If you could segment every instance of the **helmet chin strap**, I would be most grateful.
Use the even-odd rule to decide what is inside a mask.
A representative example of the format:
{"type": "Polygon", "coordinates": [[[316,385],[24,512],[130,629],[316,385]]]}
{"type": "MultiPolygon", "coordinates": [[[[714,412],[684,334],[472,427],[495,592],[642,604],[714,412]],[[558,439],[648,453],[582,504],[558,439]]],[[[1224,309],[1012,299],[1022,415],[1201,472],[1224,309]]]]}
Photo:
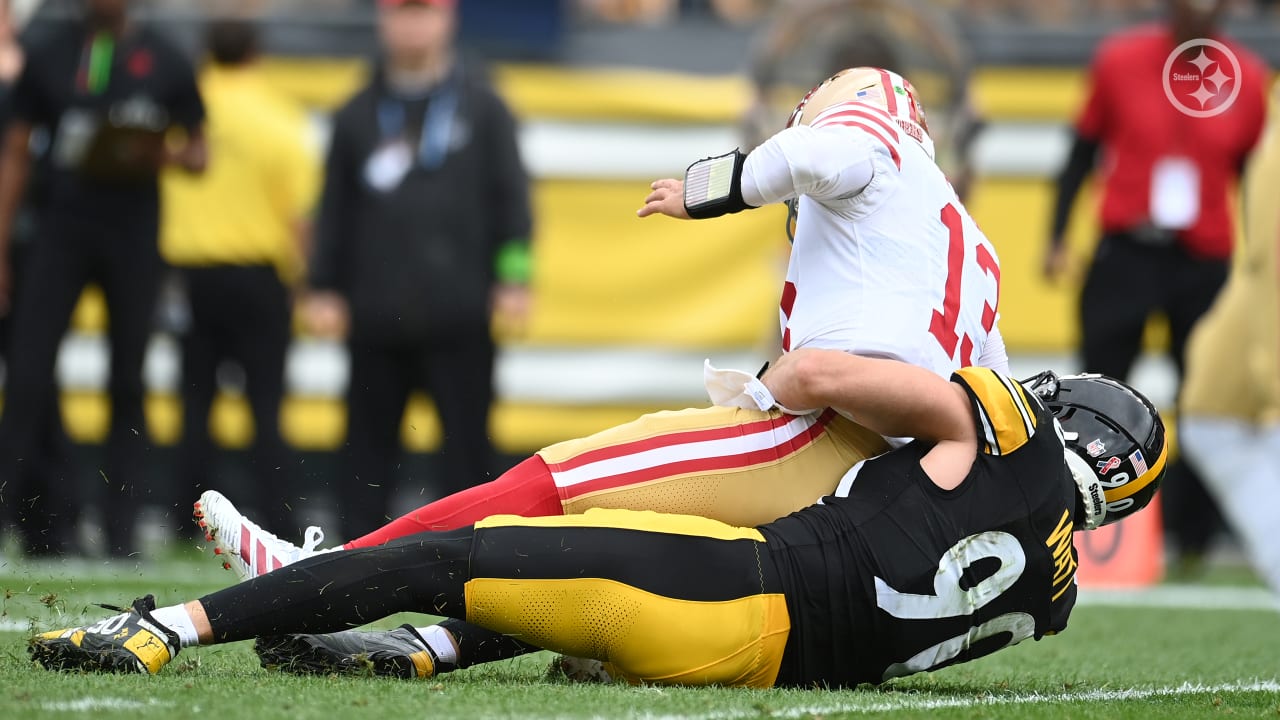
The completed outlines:
{"type": "Polygon", "coordinates": [[[1086,516],[1082,525],[1084,529],[1091,530],[1100,527],[1104,522],[1107,510],[1104,493],[1099,479],[1087,462],[1068,447],[1064,449],[1065,460],[1083,500],[1086,516]]]}

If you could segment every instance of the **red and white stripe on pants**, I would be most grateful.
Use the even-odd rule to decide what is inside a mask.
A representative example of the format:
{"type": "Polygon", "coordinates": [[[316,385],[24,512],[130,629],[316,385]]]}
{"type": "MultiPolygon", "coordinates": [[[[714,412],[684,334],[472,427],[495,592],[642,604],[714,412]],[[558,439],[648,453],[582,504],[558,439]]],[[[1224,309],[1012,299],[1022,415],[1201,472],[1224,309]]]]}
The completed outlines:
{"type": "Polygon", "coordinates": [[[538,452],[552,474],[566,513],[581,512],[590,507],[609,507],[700,515],[743,527],[761,524],[808,505],[834,489],[845,472],[858,461],[885,450],[883,439],[832,411],[795,416],[776,411],[764,412],[715,407],[656,413],[588,437],[554,445],[538,452]]]}

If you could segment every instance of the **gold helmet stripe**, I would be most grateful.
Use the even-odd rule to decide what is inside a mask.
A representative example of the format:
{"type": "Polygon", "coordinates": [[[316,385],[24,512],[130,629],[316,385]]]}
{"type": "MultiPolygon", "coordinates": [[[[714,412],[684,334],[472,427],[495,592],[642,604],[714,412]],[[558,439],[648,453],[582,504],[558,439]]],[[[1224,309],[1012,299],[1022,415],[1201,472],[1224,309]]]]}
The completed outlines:
{"type": "Polygon", "coordinates": [[[1105,490],[1104,494],[1107,502],[1112,503],[1129,497],[1139,492],[1148,486],[1163,473],[1168,457],[1168,445],[1166,441],[1157,460],[1149,466],[1148,471],[1129,482],[1117,488],[1105,490]]]}

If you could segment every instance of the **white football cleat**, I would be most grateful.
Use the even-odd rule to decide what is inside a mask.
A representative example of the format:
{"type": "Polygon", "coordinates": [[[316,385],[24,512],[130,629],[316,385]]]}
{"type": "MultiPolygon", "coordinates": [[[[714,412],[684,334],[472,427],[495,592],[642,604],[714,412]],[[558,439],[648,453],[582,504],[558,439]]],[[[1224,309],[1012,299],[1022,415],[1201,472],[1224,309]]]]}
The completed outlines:
{"type": "Polygon", "coordinates": [[[214,554],[221,556],[224,568],[232,570],[243,580],[254,578],[319,553],[329,552],[342,548],[317,549],[325,536],[319,526],[309,526],[304,532],[304,544],[300,547],[267,531],[240,513],[227,498],[217,491],[207,490],[193,505],[193,515],[199,527],[204,530],[206,540],[214,543],[214,554]]]}

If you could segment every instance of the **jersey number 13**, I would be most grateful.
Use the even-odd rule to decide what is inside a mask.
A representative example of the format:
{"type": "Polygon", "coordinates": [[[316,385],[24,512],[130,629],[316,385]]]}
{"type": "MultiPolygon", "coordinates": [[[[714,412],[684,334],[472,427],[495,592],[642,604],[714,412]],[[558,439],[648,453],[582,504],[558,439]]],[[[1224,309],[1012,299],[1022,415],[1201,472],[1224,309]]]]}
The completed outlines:
{"type": "MultiPolygon", "coordinates": [[[[962,368],[973,364],[974,340],[967,333],[961,334],[957,329],[960,318],[965,269],[966,248],[964,238],[963,217],[954,204],[949,203],[941,209],[941,221],[948,231],[947,275],[943,307],[932,312],[929,331],[937,340],[948,357],[958,361],[962,368]],[[959,357],[955,356],[959,348],[959,357]]],[[[985,240],[974,245],[976,265],[980,270],[994,279],[995,297],[984,300],[981,322],[984,333],[990,333],[996,321],[1000,276],[999,264],[985,240]]]]}

